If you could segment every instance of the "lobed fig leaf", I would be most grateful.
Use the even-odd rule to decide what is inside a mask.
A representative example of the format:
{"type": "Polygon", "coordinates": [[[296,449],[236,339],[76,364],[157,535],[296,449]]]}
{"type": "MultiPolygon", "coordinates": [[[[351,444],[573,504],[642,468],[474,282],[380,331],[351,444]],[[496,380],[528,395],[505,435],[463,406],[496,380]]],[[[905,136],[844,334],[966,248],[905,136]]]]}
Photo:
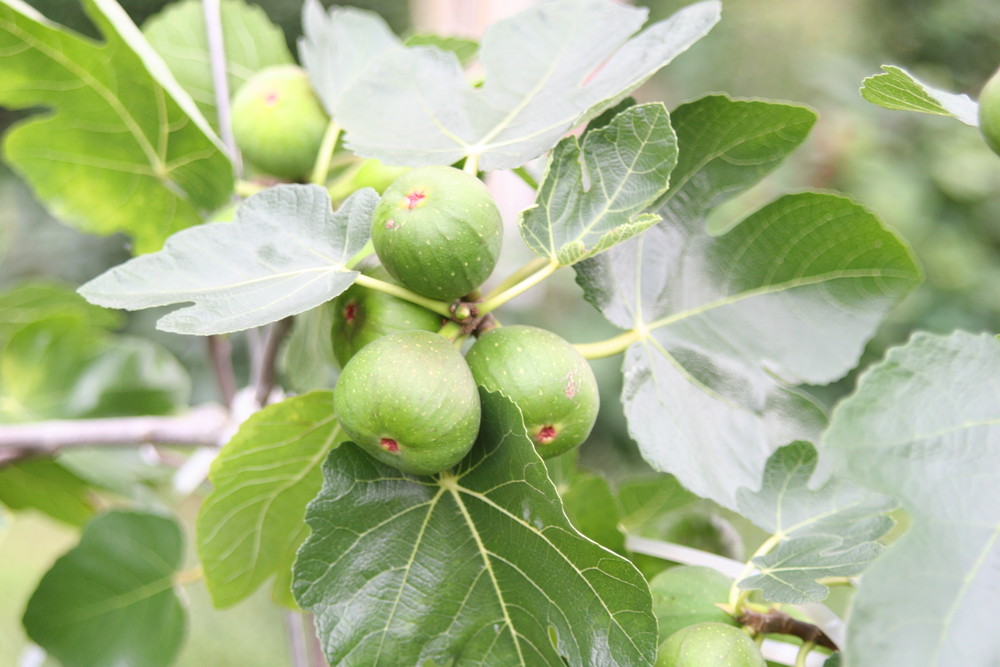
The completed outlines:
{"type": "Polygon", "coordinates": [[[472,447],[478,433],[480,422],[480,402],[477,387],[462,356],[446,338],[424,331],[408,331],[382,337],[359,351],[344,368],[337,384],[334,402],[335,413],[345,431],[355,443],[379,461],[411,474],[426,475],[436,474],[458,463],[472,447]]]}
{"type": "Polygon", "coordinates": [[[739,628],[724,624],[708,622],[689,626],[671,635],[660,647],[656,667],[765,667],[766,663],[754,641],[739,628]]]}
{"type": "Polygon", "coordinates": [[[657,617],[660,641],[664,641],[682,628],[705,622],[721,623],[739,627],[734,618],[715,605],[727,601],[732,581],[720,572],[709,567],[682,565],[665,570],[654,577],[649,584],[652,597],[653,613],[657,617]]]}
{"type": "MultiPolygon", "coordinates": [[[[364,286],[355,284],[333,301],[332,325],[331,329],[334,355],[341,368],[363,347],[386,335],[411,330],[423,330],[435,333],[442,325],[441,316],[416,304],[364,286]]],[[[388,282],[393,282],[383,267],[375,267],[364,272],[369,275],[388,282]]]]}
{"type": "Polygon", "coordinates": [[[481,336],[468,352],[466,359],[478,384],[491,391],[501,391],[521,409],[527,430],[542,458],[551,458],[575,448],[587,438],[596,420],[599,407],[599,394],[596,379],[587,361],[566,341],[554,333],[536,327],[517,325],[494,329],[481,336]]]}
{"type": "Polygon", "coordinates": [[[372,239],[376,253],[384,267],[407,288],[428,297],[449,301],[465,295],[479,286],[492,272],[498,260],[502,240],[503,224],[496,202],[483,183],[473,176],[451,167],[432,166],[411,170],[400,177],[384,192],[373,216],[372,239]]]}
{"type": "Polygon", "coordinates": [[[248,80],[235,94],[232,104],[232,127],[234,138],[244,158],[264,173],[290,180],[300,180],[308,175],[317,157],[329,120],[312,88],[306,71],[295,65],[278,65],[263,69],[248,80]]]}

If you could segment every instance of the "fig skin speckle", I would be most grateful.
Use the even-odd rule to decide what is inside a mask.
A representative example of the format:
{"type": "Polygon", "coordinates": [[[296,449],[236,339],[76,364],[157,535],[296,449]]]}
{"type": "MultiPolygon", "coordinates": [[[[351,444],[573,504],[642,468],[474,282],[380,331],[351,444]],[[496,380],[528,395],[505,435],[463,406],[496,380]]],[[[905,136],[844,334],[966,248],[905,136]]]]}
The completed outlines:
{"type": "Polygon", "coordinates": [[[354,442],[376,459],[411,474],[426,475],[436,474],[457,464],[473,446],[479,430],[481,410],[478,390],[469,368],[462,356],[447,339],[426,331],[415,330],[385,336],[362,348],[344,367],[334,391],[334,409],[341,426],[354,442]],[[383,445],[387,441],[395,442],[396,449],[383,445]]]}
{"type": "Polygon", "coordinates": [[[500,391],[513,400],[521,410],[528,433],[536,444],[536,449],[543,458],[550,458],[575,448],[587,438],[596,420],[599,407],[599,394],[596,379],[587,361],[566,341],[552,332],[532,326],[515,325],[495,328],[483,334],[469,350],[466,359],[478,384],[491,391],[500,391]],[[567,391],[568,378],[572,381],[573,391],[567,391]]]}

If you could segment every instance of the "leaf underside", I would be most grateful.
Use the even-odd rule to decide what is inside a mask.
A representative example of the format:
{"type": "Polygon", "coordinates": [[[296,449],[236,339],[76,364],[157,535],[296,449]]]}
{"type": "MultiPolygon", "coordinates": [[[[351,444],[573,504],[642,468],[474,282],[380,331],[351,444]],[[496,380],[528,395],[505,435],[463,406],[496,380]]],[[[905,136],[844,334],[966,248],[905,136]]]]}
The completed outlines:
{"type": "Polygon", "coordinates": [[[884,73],[874,75],[864,80],[860,91],[863,98],[872,103],[887,109],[912,111],[937,115],[951,116],[970,126],[978,127],[978,105],[966,95],[949,93],[933,88],[921,82],[901,68],[883,65],[884,73]]]}

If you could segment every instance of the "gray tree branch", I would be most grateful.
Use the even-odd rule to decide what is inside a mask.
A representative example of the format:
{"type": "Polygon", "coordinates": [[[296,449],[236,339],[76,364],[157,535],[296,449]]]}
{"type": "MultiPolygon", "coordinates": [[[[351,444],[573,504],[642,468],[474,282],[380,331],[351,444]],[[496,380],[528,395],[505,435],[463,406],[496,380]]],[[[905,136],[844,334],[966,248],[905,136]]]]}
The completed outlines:
{"type": "Polygon", "coordinates": [[[83,447],[132,446],[140,444],[164,444],[188,446],[219,446],[230,420],[229,412],[220,405],[212,403],[195,407],[184,415],[154,417],[150,416],[71,420],[57,420],[29,423],[0,425],[0,467],[27,458],[52,455],[64,449],[83,447]]]}

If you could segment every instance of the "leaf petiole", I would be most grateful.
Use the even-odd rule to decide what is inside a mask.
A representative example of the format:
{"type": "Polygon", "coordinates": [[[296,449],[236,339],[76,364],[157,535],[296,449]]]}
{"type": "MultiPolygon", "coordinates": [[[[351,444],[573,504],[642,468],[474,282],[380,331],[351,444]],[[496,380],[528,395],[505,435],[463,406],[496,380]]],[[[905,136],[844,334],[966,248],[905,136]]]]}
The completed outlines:
{"type": "Polygon", "coordinates": [[[815,646],[815,642],[806,641],[801,646],[797,654],[794,667],[806,667],[807,663],[807,658],[809,654],[815,646]]]}
{"type": "Polygon", "coordinates": [[[449,304],[419,295],[404,287],[392,284],[360,273],[355,281],[357,284],[412,302],[447,318],[451,318],[451,313],[449,309],[449,304]]]}
{"type": "Polygon", "coordinates": [[[345,265],[345,268],[350,269],[354,269],[359,263],[363,261],[374,253],[374,249],[373,242],[369,239],[359,252],[354,255],[345,265]]]}
{"type": "Polygon", "coordinates": [[[514,168],[513,173],[517,175],[523,182],[533,189],[537,191],[539,186],[538,182],[527,170],[524,166],[514,168]]]}
{"type": "Polygon", "coordinates": [[[641,339],[642,337],[638,330],[632,329],[612,338],[606,340],[593,343],[573,344],[574,348],[586,359],[594,359],[603,358],[616,355],[624,351],[631,345],[641,339]]]}
{"type": "Polygon", "coordinates": [[[742,613],[744,604],[749,597],[751,590],[742,590],[738,587],[738,583],[750,575],[756,566],[752,562],[757,558],[765,555],[781,542],[783,535],[779,534],[774,534],[762,543],[754,553],[747,560],[742,571],[738,576],[734,578],[730,589],[728,603],[734,617],[738,617],[742,613]]]}
{"type": "Polygon", "coordinates": [[[337,123],[331,120],[325,132],[319,152],[310,178],[310,182],[318,185],[324,185],[328,175],[333,155],[335,149],[341,133],[341,128],[337,123]]]}
{"type": "MultiPolygon", "coordinates": [[[[543,263],[538,263],[537,260],[525,266],[524,270],[531,266],[531,271],[508,287],[502,285],[492,292],[477,306],[480,314],[489,313],[513,298],[523,293],[552,275],[562,265],[555,259],[543,259],[543,263]]],[[[520,278],[521,270],[513,275],[520,278]]]]}

